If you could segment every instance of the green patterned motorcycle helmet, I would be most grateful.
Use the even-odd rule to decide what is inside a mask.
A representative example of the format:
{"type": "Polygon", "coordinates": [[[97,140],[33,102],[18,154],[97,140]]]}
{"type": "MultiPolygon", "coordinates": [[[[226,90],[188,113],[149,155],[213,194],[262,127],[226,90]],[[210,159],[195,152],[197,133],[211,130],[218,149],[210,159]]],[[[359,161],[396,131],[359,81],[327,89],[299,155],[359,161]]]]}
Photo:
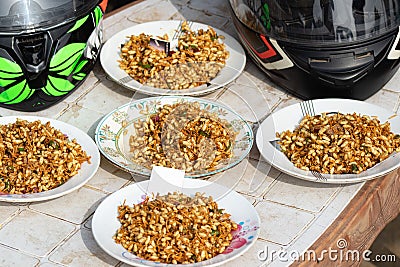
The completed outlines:
{"type": "Polygon", "coordinates": [[[45,109],[55,104],[73,92],[85,79],[94,66],[102,44],[102,18],[107,5],[107,0],[0,0],[0,107],[23,111],[37,111],[45,109]]]}

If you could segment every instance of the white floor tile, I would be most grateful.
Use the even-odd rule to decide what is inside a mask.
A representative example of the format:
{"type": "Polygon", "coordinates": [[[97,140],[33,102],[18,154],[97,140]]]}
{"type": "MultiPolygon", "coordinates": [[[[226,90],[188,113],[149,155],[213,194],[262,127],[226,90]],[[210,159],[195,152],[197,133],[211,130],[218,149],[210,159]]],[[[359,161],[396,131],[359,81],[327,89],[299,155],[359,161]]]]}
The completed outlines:
{"type": "Polygon", "coordinates": [[[294,208],[266,201],[261,201],[256,204],[256,209],[259,214],[262,223],[261,228],[260,238],[282,245],[287,245],[300,234],[301,231],[305,229],[308,224],[314,219],[314,215],[294,208]]]}
{"type": "Polygon", "coordinates": [[[234,260],[228,263],[230,267],[256,266],[260,266],[267,263],[271,261],[271,254],[274,251],[279,251],[281,248],[281,246],[265,241],[259,239],[252,247],[241,256],[234,260]]]}
{"type": "Polygon", "coordinates": [[[242,193],[255,197],[261,197],[263,193],[275,179],[278,173],[270,172],[269,165],[264,163],[249,159],[245,159],[240,163],[231,169],[219,174],[212,176],[210,180],[242,193]]]}
{"type": "Polygon", "coordinates": [[[399,99],[399,95],[396,93],[386,90],[381,90],[366,100],[364,101],[379,106],[380,106],[394,113],[397,112],[398,106],[397,106],[399,99]]]}
{"type": "Polygon", "coordinates": [[[284,174],[279,177],[277,182],[267,192],[264,197],[265,199],[306,210],[314,212],[318,212],[327,205],[333,196],[340,188],[338,185],[334,185],[312,182],[303,180],[284,174]]]}
{"type": "Polygon", "coordinates": [[[20,209],[18,205],[5,203],[0,203],[0,229],[2,228],[4,223],[9,220],[10,220],[12,216],[15,216],[20,209]]]}
{"type": "Polygon", "coordinates": [[[81,99],[78,102],[79,105],[88,109],[96,111],[103,114],[106,114],[119,107],[120,106],[130,102],[135,93],[135,91],[130,90],[119,85],[114,82],[106,79],[103,83],[99,84],[92,90],[81,99]]]}
{"type": "Polygon", "coordinates": [[[156,20],[153,18],[156,18],[161,21],[165,20],[169,20],[174,14],[178,13],[178,11],[179,7],[175,6],[169,1],[165,0],[160,0],[162,1],[157,1],[156,8],[148,8],[144,9],[132,14],[128,17],[128,20],[139,23],[143,23],[152,21],[156,20]]]}
{"type": "Polygon", "coordinates": [[[116,167],[112,164],[104,157],[102,157],[100,166],[98,170],[92,179],[88,181],[87,185],[93,188],[103,191],[107,193],[111,193],[119,189],[129,181],[133,178],[128,172],[123,171],[116,167]]]}
{"type": "Polygon", "coordinates": [[[39,259],[26,255],[22,255],[22,254],[14,250],[4,247],[0,245],[0,266],[9,267],[31,266],[34,266],[39,263],[39,259]]]}
{"type": "Polygon", "coordinates": [[[98,111],[88,109],[78,105],[74,104],[71,108],[70,112],[61,115],[58,119],[65,122],[75,126],[76,127],[87,133],[90,137],[94,138],[95,130],[100,120],[104,114],[98,111]],[[82,115],[87,119],[83,120],[79,119],[82,115]]]}
{"type": "MultiPolygon", "coordinates": [[[[75,226],[63,220],[35,212],[28,209],[25,209],[9,223],[4,226],[0,231],[0,243],[24,252],[39,256],[43,256],[50,252],[55,246],[75,230],[75,226]]],[[[64,208],[65,204],[64,202],[63,205],[58,206],[58,208],[64,208]]]]}
{"type": "Polygon", "coordinates": [[[227,1],[226,3],[221,5],[221,3],[217,1],[213,0],[204,0],[202,1],[190,1],[188,5],[189,7],[211,15],[214,14],[219,15],[225,17],[229,15],[229,11],[230,7],[229,8],[229,4],[227,1]]]}
{"type": "Polygon", "coordinates": [[[84,187],[83,187],[75,191],[62,197],[55,199],[49,202],[34,203],[30,205],[30,208],[39,211],[76,224],[80,224],[84,222],[95,210],[100,203],[107,194],[101,192],[84,187]]]}
{"type": "Polygon", "coordinates": [[[49,260],[51,261],[60,263],[69,266],[74,266],[78,267],[83,266],[93,266],[100,267],[115,266],[119,261],[111,257],[99,247],[94,238],[91,231],[83,228],[76,233],[57,249],[54,253],[50,255],[49,260]]]}
{"type": "Polygon", "coordinates": [[[259,121],[262,117],[271,112],[271,107],[279,101],[279,97],[264,92],[250,83],[247,85],[238,84],[236,82],[229,85],[227,90],[218,98],[218,102],[221,102],[232,109],[242,116],[244,120],[252,122],[259,121]]]}

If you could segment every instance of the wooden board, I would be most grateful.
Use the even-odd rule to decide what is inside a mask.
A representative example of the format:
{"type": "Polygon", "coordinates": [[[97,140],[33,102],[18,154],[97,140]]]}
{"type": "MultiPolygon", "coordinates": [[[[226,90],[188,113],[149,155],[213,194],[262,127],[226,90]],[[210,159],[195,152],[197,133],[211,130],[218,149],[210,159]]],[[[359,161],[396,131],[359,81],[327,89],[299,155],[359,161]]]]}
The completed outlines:
{"type": "Polygon", "coordinates": [[[386,225],[400,214],[400,169],[392,172],[384,177],[369,181],[365,184],[339,216],[329,227],[324,233],[309,249],[316,253],[318,260],[308,253],[303,255],[304,261],[295,262],[292,266],[359,266],[362,261],[362,253],[370,247],[376,238],[386,225]],[[331,257],[328,252],[331,248],[331,257]],[[339,246],[345,246],[341,250],[339,246]],[[356,258],[358,253],[359,259],[356,258]],[[341,243],[338,245],[339,239],[341,243]]]}

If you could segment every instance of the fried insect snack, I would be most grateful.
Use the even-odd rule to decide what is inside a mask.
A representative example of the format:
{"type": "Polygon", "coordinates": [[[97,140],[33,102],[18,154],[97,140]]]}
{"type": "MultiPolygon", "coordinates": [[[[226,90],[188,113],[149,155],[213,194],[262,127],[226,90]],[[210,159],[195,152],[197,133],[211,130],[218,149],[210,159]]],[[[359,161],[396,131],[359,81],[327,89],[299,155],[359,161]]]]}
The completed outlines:
{"type": "Polygon", "coordinates": [[[356,174],[366,170],[389,157],[394,152],[400,152],[400,136],[390,131],[390,122],[380,123],[378,118],[365,115],[354,114],[343,114],[339,113],[332,115],[325,114],[313,116],[306,115],[293,132],[288,130],[275,135],[280,138],[279,143],[281,150],[296,167],[305,170],[315,171],[328,174],[356,174]]]}
{"type": "Polygon", "coordinates": [[[145,120],[140,120],[134,123],[136,133],[130,136],[129,144],[132,155],[131,159],[135,162],[150,169],[155,165],[185,170],[187,172],[202,170],[213,170],[220,163],[227,160],[233,156],[233,145],[235,141],[236,134],[230,126],[228,122],[219,118],[216,114],[200,108],[200,104],[196,101],[191,103],[177,103],[172,105],[166,104],[159,108],[158,112],[150,116],[145,120]]]}
{"type": "Polygon", "coordinates": [[[83,162],[90,162],[90,158],[76,140],[70,140],[65,134],[51,126],[49,121],[44,124],[39,120],[29,122],[25,120],[17,119],[15,123],[0,126],[0,192],[8,194],[21,194],[43,192],[57,187],[61,185],[77,174],[83,162]]]}
{"type": "Polygon", "coordinates": [[[121,227],[117,231],[114,237],[115,242],[122,245],[126,249],[141,258],[164,263],[181,264],[194,263],[209,259],[223,252],[229,245],[232,239],[231,231],[237,230],[237,224],[230,219],[230,214],[224,212],[211,197],[207,197],[200,193],[196,193],[192,198],[179,192],[176,192],[161,196],[157,195],[152,201],[147,197],[144,202],[131,206],[123,204],[118,207],[118,218],[121,223],[121,227]]]}
{"type": "MultiPolygon", "coordinates": [[[[229,54],[224,44],[219,40],[225,38],[222,36],[218,36],[212,26],[205,30],[201,29],[197,31],[191,30],[186,21],[182,23],[182,31],[178,40],[177,51],[171,51],[167,54],[164,50],[157,49],[150,45],[152,36],[142,33],[138,35],[131,35],[126,43],[122,45],[120,56],[119,65],[127,74],[137,81],[152,87],[176,90],[186,89],[196,87],[208,83],[214,78],[225,65],[229,54]]],[[[156,38],[168,41],[168,35],[156,38]]]]}

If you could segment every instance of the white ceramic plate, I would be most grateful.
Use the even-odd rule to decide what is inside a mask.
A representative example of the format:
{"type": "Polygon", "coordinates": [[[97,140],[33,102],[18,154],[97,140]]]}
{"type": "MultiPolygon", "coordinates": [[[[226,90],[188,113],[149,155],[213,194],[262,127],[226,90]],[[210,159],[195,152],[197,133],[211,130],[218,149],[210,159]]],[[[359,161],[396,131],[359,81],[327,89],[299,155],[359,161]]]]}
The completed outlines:
{"type": "Polygon", "coordinates": [[[90,164],[86,162],[82,164],[81,168],[78,172],[78,174],[72,177],[66,182],[60,186],[45,192],[25,194],[0,194],[0,201],[9,202],[33,202],[53,199],[69,193],[81,187],[91,179],[98,169],[100,162],[100,154],[96,145],[92,138],[78,128],[64,122],[48,118],[33,116],[8,116],[4,117],[0,117],[0,123],[2,125],[16,122],[17,118],[23,119],[29,121],[34,121],[39,120],[43,123],[50,122],[50,125],[67,135],[71,140],[76,139],[88,156],[91,156],[90,164]]]}
{"type": "Polygon", "coordinates": [[[227,107],[219,103],[214,102],[198,98],[175,96],[164,96],[162,97],[151,97],[135,101],[124,105],[111,112],[100,121],[96,129],[95,136],[95,140],[99,148],[101,153],[115,165],[128,172],[148,176],[150,175],[151,170],[135,163],[130,160],[131,154],[128,141],[130,135],[134,130],[131,122],[140,119],[145,119],[147,115],[155,113],[158,108],[166,104],[173,104],[179,102],[199,102],[202,109],[207,109],[211,112],[216,112],[221,119],[227,120],[238,134],[233,145],[233,157],[226,162],[217,165],[215,171],[202,171],[185,173],[187,178],[197,178],[214,174],[230,168],[236,165],[248,155],[253,144],[253,133],[251,128],[247,122],[239,115],[227,107]]]}
{"type": "MultiPolygon", "coordinates": [[[[129,89],[139,91],[145,94],[152,95],[201,95],[209,93],[218,89],[234,80],[244,69],[246,62],[246,57],[243,49],[236,39],[224,32],[214,28],[217,34],[226,37],[223,41],[230,54],[225,66],[211,82],[210,86],[204,85],[189,89],[177,90],[171,90],[146,86],[138,82],[132,78],[123,70],[119,68],[120,52],[121,44],[125,43],[131,35],[138,35],[142,33],[155,36],[167,34],[171,41],[178,28],[181,21],[170,21],[156,21],[139,24],[119,32],[106,41],[101,51],[100,58],[101,64],[108,76],[121,85],[129,89]]],[[[208,25],[193,22],[191,29],[195,31],[199,29],[208,29],[208,25]]],[[[174,46],[171,43],[171,48],[174,46]]]]}
{"type": "Polygon", "coordinates": [[[385,160],[366,170],[358,174],[335,174],[337,175],[322,174],[322,178],[314,176],[310,171],[305,171],[295,167],[289,159],[274,144],[273,140],[277,140],[276,132],[281,132],[287,130],[293,131],[303,117],[306,110],[314,109],[316,115],[325,112],[355,113],[363,115],[377,116],[381,123],[389,121],[391,125],[391,131],[395,133],[400,133],[400,117],[385,109],[378,106],[361,101],[345,99],[320,99],[318,100],[306,101],[286,107],[275,112],[268,117],[260,126],[257,132],[256,139],[257,146],[262,156],[272,165],[283,172],[296,177],[307,180],[312,181],[330,183],[353,183],[360,182],[380,177],[394,170],[400,166],[400,153],[395,153],[385,160]]]}
{"type": "MultiPolygon", "coordinates": [[[[238,230],[233,233],[233,240],[228,248],[224,252],[209,260],[193,264],[181,265],[190,267],[201,266],[215,266],[220,265],[240,256],[254,244],[259,234],[260,220],[255,208],[242,196],[236,192],[220,185],[203,180],[185,179],[181,192],[191,196],[198,192],[205,192],[205,195],[210,196],[218,203],[219,208],[223,208],[227,213],[231,214],[231,219],[239,225],[238,230]]],[[[117,191],[108,197],[99,205],[94,214],[92,222],[92,229],[94,237],[101,248],[113,257],[128,264],[138,266],[156,266],[160,267],[169,266],[173,264],[164,264],[142,259],[127,251],[119,244],[115,243],[113,237],[120,226],[120,222],[117,218],[117,207],[125,202],[126,204],[131,206],[142,202],[146,194],[146,189],[149,181],[144,181],[139,183],[133,184],[117,191]]],[[[162,195],[168,192],[158,192],[162,195]]],[[[148,192],[149,195],[157,192],[148,192]]]]}

